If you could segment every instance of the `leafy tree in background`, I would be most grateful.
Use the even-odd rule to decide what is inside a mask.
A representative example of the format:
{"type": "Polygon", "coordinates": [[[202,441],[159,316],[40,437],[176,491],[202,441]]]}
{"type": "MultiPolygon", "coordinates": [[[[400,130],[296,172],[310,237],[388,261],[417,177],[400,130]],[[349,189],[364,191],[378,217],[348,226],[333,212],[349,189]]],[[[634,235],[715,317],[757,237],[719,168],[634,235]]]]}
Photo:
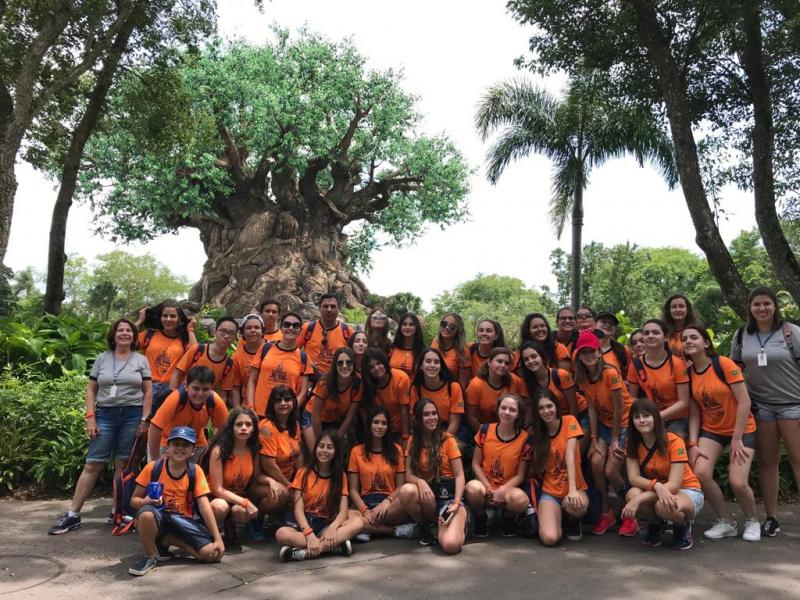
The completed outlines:
{"type": "Polygon", "coordinates": [[[648,109],[621,101],[606,94],[609,80],[598,71],[580,71],[572,75],[562,101],[526,80],[503,82],[490,88],[480,102],[475,120],[480,135],[485,140],[495,133],[500,133],[487,153],[487,177],[492,183],[496,182],[509,163],[534,153],[544,154],[553,162],[552,195],[550,202],[550,219],[559,238],[569,217],[572,222],[572,304],[575,309],[581,303],[581,268],[575,268],[581,261],[584,192],[588,185],[591,169],[601,165],[610,159],[632,153],[641,165],[647,160],[655,164],[671,188],[677,182],[670,142],[648,109]]]}
{"type": "Polygon", "coordinates": [[[93,138],[87,151],[91,158],[83,180],[97,213],[106,217],[104,225],[117,239],[142,240],[187,226],[199,229],[207,256],[201,281],[191,290],[191,299],[204,304],[222,305],[235,312],[247,310],[264,297],[275,296],[286,306],[298,307],[326,291],[338,292],[344,305],[357,305],[367,292],[363,284],[348,269],[348,260],[364,265],[375,234],[382,231],[395,245],[412,242],[429,223],[444,226],[464,218],[469,170],[461,154],[445,136],[418,135],[419,117],[414,98],[402,90],[398,72],[369,70],[351,42],[334,43],[303,30],[295,37],[277,30],[275,43],[260,48],[243,42],[208,47],[200,56],[187,56],[179,69],[138,71],[125,78],[110,102],[101,133],[93,138]],[[358,247],[349,249],[345,226],[351,238],[360,241],[358,247]]]}
{"type": "Polygon", "coordinates": [[[400,316],[406,312],[410,312],[419,315],[422,310],[422,302],[421,298],[410,292],[399,292],[387,298],[383,304],[384,308],[389,316],[396,321],[399,321],[400,316]]]}

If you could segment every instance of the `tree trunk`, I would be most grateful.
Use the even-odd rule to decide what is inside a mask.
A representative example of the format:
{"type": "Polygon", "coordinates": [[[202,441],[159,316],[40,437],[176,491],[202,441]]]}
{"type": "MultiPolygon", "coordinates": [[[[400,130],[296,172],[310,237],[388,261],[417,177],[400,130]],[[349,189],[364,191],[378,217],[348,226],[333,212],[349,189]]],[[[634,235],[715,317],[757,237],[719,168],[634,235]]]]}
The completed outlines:
{"type": "Polygon", "coordinates": [[[368,292],[364,284],[346,269],[345,237],[341,224],[310,222],[300,223],[287,211],[277,213],[253,210],[238,221],[239,225],[206,222],[199,225],[207,258],[201,279],[191,290],[190,299],[199,303],[225,307],[229,313],[240,316],[256,309],[262,300],[272,296],[281,302],[283,310],[299,310],[307,316],[316,313],[316,302],[320,294],[330,292],[338,294],[341,307],[360,305],[368,292]]]}
{"type": "Polygon", "coordinates": [[[753,109],[754,124],[752,129],[753,179],[755,206],[755,216],[764,245],[775,273],[783,286],[792,296],[796,302],[800,304],[800,266],[782,230],[776,208],[773,161],[774,149],[774,129],[770,85],[763,65],[760,3],[753,0],[743,0],[742,5],[742,20],[745,40],[741,58],[746,75],[753,109]]]}
{"type": "Polygon", "coordinates": [[[639,39],[645,48],[656,71],[666,108],[676,155],[677,168],[684,195],[696,232],[696,242],[706,255],[710,268],[722,291],[728,304],[743,320],[746,316],[748,292],[719,232],[702,183],[696,144],[694,139],[684,82],[668,43],[663,34],[653,5],[650,0],[630,0],[636,11],[639,39]]]}
{"type": "Polygon", "coordinates": [[[10,234],[14,199],[17,188],[17,181],[15,175],[15,158],[16,154],[14,150],[5,148],[0,150],[0,263],[4,258],[8,245],[10,234]]]}
{"type": "Polygon", "coordinates": [[[104,62],[88,101],[84,114],[74,129],[70,143],[62,168],[59,190],[52,214],[49,241],[47,279],[43,307],[44,313],[59,314],[64,296],[63,284],[65,264],[67,257],[65,251],[65,239],[68,216],[72,204],[84,148],[96,126],[105,104],[107,96],[122,56],[126,50],[135,26],[136,18],[131,16],[117,36],[104,62]]]}
{"type": "Polygon", "coordinates": [[[571,299],[573,310],[577,312],[581,302],[582,280],[582,230],[584,214],[583,207],[583,200],[584,182],[582,176],[582,169],[579,168],[576,180],[572,212],[572,297],[571,299]]]}

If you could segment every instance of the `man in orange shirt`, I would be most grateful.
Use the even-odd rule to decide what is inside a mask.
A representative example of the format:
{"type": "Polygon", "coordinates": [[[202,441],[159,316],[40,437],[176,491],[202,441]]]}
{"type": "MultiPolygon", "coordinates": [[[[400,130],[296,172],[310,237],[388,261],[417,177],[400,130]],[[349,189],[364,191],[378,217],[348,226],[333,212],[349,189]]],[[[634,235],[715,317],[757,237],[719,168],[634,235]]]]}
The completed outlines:
{"type": "Polygon", "coordinates": [[[259,307],[259,312],[263,321],[264,329],[264,342],[276,342],[281,340],[282,334],[278,321],[281,310],[281,306],[279,302],[272,298],[268,298],[261,303],[259,307]]]}
{"type": "Polygon", "coordinates": [[[298,347],[304,349],[319,375],[324,375],[330,370],[334,353],[340,348],[345,347],[350,337],[354,332],[350,325],[338,322],[339,312],[339,305],[337,297],[333,294],[323,294],[320,299],[320,319],[306,322],[302,327],[297,343],[298,347]]]}

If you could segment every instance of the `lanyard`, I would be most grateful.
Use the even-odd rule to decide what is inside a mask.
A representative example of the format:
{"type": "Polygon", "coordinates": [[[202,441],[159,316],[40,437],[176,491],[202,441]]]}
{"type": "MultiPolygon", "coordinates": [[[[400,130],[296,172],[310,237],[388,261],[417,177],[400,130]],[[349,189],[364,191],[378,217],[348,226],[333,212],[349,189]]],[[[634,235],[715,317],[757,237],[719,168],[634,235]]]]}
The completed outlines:
{"type": "Polygon", "coordinates": [[[116,385],[117,383],[118,377],[125,368],[130,360],[133,354],[131,354],[122,366],[117,372],[116,369],[116,359],[115,354],[116,353],[112,352],[112,370],[113,384],[116,385]]]}
{"type": "Polygon", "coordinates": [[[773,336],[775,332],[776,331],[772,331],[766,339],[767,340],[761,341],[761,337],[759,332],[756,332],[756,335],[761,348],[762,353],[765,349],[766,345],[773,336]]]}

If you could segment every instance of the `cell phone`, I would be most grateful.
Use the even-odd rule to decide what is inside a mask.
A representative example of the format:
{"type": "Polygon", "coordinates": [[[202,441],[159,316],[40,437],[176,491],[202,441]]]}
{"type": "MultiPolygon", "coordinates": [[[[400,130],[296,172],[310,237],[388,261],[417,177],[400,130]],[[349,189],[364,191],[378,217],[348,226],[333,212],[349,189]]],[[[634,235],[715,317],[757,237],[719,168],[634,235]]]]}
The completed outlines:
{"type": "Polygon", "coordinates": [[[441,515],[441,517],[445,526],[448,525],[453,518],[455,514],[455,511],[450,510],[450,508],[446,509],[441,515]]]}

